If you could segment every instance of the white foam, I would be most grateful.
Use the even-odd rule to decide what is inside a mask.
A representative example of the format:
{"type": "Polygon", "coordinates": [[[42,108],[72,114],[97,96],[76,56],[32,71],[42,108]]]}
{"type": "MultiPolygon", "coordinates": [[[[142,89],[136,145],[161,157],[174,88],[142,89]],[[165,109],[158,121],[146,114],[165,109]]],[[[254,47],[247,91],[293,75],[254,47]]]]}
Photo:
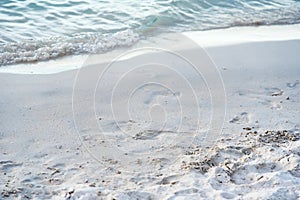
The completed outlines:
{"type": "Polygon", "coordinates": [[[14,43],[8,43],[0,47],[0,66],[8,65],[13,64],[18,64],[34,62],[43,61],[54,59],[65,56],[71,55],[90,54],[103,53],[111,51],[117,48],[130,46],[139,40],[139,35],[131,30],[125,30],[109,35],[104,35],[96,33],[88,34],[90,33],[85,33],[68,37],[51,37],[45,40],[32,40],[14,43]]]}

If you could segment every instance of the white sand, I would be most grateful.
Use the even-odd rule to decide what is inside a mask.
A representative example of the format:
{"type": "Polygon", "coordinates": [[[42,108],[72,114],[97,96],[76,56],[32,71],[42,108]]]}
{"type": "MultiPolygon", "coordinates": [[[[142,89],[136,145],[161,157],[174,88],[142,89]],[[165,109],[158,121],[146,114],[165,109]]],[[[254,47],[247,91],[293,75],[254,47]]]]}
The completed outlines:
{"type": "MultiPolygon", "coordinates": [[[[191,59],[201,60],[202,65],[217,68],[201,68],[202,78],[194,75],[194,71],[179,60],[152,51],[140,54],[141,50],[124,55],[105,72],[108,57],[104,55],[92,57],[86,62],[94,64],[81,70],[73,70],[61,72],[53,70],[49,73],[29,67],[27,72],[16,66],[1,68],[0,131],[0,184],[1,198],[38,199],[50,198],[55,199],[300,199],[300,135],[299,131],[300,111],[300,56],[300,30],[298,25],[277,27],[256,27],[209,31],[201,33],[185,33],[190,37],[205,47],[205,52],[200,49],[189,49],[189,44],[183,47],[171,37],[166,45],[173,44],[175,50],[191,59]],[[225,117],[221,135],[210,132],[211,128],[216,132],[219,121],[225,117]],[[212,133],[215,144],[202,142],[206,133],[212,133]],[[136,69],[129,66],[138,63],[147,63],[151,61],[158,63],[136,69]],[[226,99],[223,99],[222,88],[219,84],[224,83],[226,99]],[[206,51],[213,62],[206,60],[206,51]],[[222,106],[225,101],[226,116],[222,106]],[[161,64],[175,66],[167,68],[161,64]],[[228,37],[235,33],[238,37],[228,37]],[[256,35],[255,40],[248,35],[256,35]],[[105,76],[100,76],[103,71],[105,76]]],[[[154,42],[150,40],[151,46],[156,46],[154,42]]],[[[184,45],[192,41],[185,40],[184,45]]],[[[137,47],[150,43],[145,42],[137,47]]]]}

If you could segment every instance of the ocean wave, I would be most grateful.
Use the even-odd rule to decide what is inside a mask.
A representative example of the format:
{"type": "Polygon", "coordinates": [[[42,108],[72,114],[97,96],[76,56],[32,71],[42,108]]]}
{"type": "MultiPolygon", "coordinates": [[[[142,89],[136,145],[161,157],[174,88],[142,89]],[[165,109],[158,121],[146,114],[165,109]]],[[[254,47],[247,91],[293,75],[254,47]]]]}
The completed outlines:
{"type": "Polygon", "coordinates": [[[0,66],[3,65],[31,62],[42,61],[56,58],[68,55],[87,54],[91,54],[102,53],[121,47],[127,47],[132,45],[139,40],[139,35],[133,31],[127,30],[128,31],[123,31],[110,35],[105,35],[97,33],[89,33],[74,35],[71,37],[52,37],[48,39],[42,40],[27,40],[22,42],[10,43],[0,46],[0,66]]]}
{"type": "Polygon", "coordinates": [[[64,0],[58,1],[39,0],[35,1],[29,0],[0,0],[0,66],[11,64],[40,61],[61,57],[67,55],[102,53],[119,47],[130,46],[142,38],[153,36],[166,32],[179,32],[217,29],[238,26],[276,25],[300,23],[300,0],[226,0],[222,1],[214,0],[168,0],[164,1],[158,0],[131,1],[127,0],[121,1],[114,1],[104,0],[100,2],[96,0],[64,0]]]}

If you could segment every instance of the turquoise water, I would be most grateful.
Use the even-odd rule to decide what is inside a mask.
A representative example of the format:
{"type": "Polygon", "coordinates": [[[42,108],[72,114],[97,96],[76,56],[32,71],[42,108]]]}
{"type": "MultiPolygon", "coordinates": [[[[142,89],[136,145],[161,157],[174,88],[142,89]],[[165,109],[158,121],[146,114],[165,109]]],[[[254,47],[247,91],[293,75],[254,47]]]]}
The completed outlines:
{"type": "Polygon", "coordinates": [[[110,0],[0,0],[0,65],[46,60],[67,55],[90,53],[99,53],[123,46],[130,46],[142,38],[164,32],[178,32],[219,28],[238,26],[284,24],[300,23],[300,0],[294,0],[181,0],[155,0],[133,1],[126,0],[120,1],[110,0]]]}

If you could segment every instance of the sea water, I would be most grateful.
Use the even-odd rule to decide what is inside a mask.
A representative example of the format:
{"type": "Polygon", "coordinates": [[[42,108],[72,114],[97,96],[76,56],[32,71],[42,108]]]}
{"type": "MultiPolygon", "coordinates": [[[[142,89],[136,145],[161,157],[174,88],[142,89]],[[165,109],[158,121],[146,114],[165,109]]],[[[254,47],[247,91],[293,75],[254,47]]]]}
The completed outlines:
{"type": "Polygon", "coordinates": [[[125,0],[22,0],[0,0],[0,66],[11,64],[32,62],[51,59],[69,55],[85,54],[106,52],[119,47],[130,46],[143,38],[164,32],[179,32],[205,30],[238,26],[249,26],[283,24],[293,24],[300,23],[300,0],[294,0],[147,0],[141,1],[125,0]]]}

